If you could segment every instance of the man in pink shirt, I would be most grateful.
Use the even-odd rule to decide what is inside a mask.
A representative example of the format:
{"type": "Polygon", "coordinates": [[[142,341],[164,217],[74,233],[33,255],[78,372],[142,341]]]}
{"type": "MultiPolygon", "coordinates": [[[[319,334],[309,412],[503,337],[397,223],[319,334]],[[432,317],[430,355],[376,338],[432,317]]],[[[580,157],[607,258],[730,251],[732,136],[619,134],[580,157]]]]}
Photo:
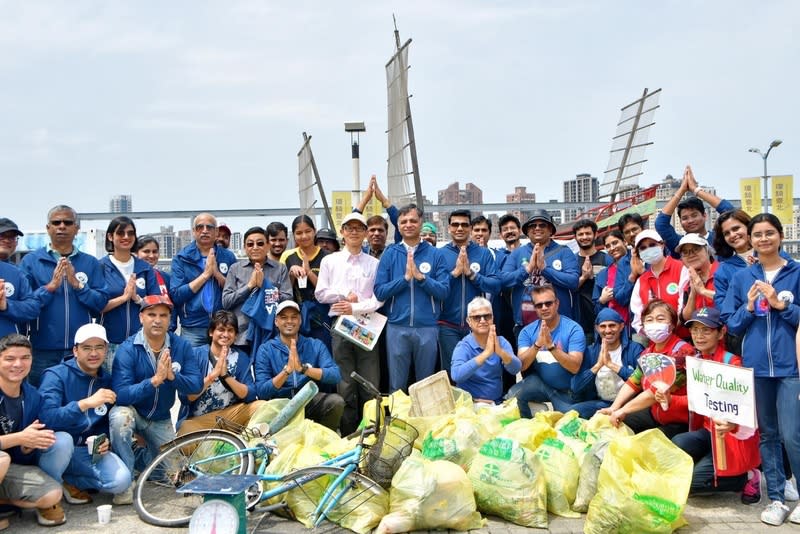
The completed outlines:
{"type": "MultiPolygon", "coordinates": [[[[367,230],[366,221],[360,213],[354,212],[347,215],[341,223],[345,246],[343,250],[327,255],[322,259],[314,296],[321,303],[331,304],[330,316],[365,314],[373,312],[382,305],[373,294],[373,289],[378,260],[362,251],[362,246],[367,230]]],[[[333,356],[341,371],[342,379],[337,387],[339,395],[346,401],[340,427],[343,436],[355,431],[361,419],[360,407],[372,397],[350,378],[350,372],[355,371],[374,384],[378,384],[380,380],[380,369],[377,346],[369,351],[357,346],[340,336],[334,335],[332,341],[333,356]]]]}

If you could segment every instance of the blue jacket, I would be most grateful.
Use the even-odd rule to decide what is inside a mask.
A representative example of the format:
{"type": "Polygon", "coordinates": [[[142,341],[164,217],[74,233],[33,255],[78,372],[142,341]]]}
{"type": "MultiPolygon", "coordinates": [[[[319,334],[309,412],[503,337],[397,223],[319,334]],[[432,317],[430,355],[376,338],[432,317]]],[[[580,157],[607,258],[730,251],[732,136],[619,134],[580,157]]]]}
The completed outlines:
{"type": "Polygon", "coordinates": [[[791,297],[792,301],[783,312],[771,308],[767,316],[759,317],[747,310],[747,293],[756,280],[765,280],[762,264],[756,264],[737,272],[732,279],[721,310],[721,318],[727,325],[730,332],[742,337],[742,355],[743,367],[753,367],[755,377],[798,377],[795,338],[800,320],[800,307],[797,296],[800,292],[800,264],[791,260],[776,274],[772,284],[779,296],[791,297]]]}
{"type": "MultiPolygon", "coordinates": [[[[554,286],[559,303],[559,314],[579,323],[579,309],[577,292],[580,275],[580,268],[573,252],[567,247],[558,244],[552,240],[544,250],[546,268],[541,271],[544,279],[554,286]]],[[[529,243],[514,250],[506,260],[503,266],[503,271],[509,275],[508,281],[511,293],[512,306],[514,314],[514,320],[517,325],[522,325],[522,313],[521,306],[525,289],[530,276],[526,269],[533,250],[533,245],[529,243]]]]}
{"type": "Polygon", "coordinates": [[[407,250],[403,242],[394,244],[386,248],[380,259],[374,286],[374,293],[377,299],[384,302],[384,309],[388,316],[388,322],[396,325],[414,327],[426,327],[435,326],[440,315],[442,302],[447,296],[449,288],[448,273],[442,256],[437,249],[425,241],[420,241],[414,253],[414,261],[417,267],[426,277],[421,283],[413,278],[409,281],[405,280],[407,257],[407,250]]]}
{"type": "MultiPolygon", "coordinates": [[[[720,259],[720,263],[714,275],[714,287],[715,291],[714,300],[714,307],[722,311],[725,297],[730,286],[731,280],[738,271],[749,267],[748,263],[735,253],[734,255],[727,258],[720,259]]],[[[789,261],[793,261],[792,257],[781,249],[780,256],[789,261]]],[[[758,256],[754,250],[754,256],[758,256]]]]}
{"type": "Polygon", "coordinates": [[[78,279],[83,281],[85,285],[82,289],[75,289],[65,280],[53,294],[44,287],[50,282],[57,263],[56,259],[44,247],[32,252],[24,257],[21,265],[40,303],[41,307],[38,319],[31,324],[31,341],[36,350],[71,350],[75,333],[80,326],[91,322],[92,316],[97,316],[109,300],[104,276],[98,260],[87,254],[76,250],[68,259],[72,263],[78,279]]]}
{"type": "Polygon", "coordinates": [[[64,431],[72,435],[75,446],[84,444],[87,437],[109,432],[109,420],[108,415],[111,405],[105,405],[82,412],[78,405],[79,401],[89,397],[102,388],[111,389],[111,376],[101,366],[96,377],[86,374],[78,365],[76,359],[74,358],[47,369],[43,373],[39,389],[42,399],[40,419],[47,427],[57,431],[64,431]]]}
{"type": "MultiPolygon", "coordinates": [[[[673,257],[680,260],[680,255],[675,251],[682,236],[676,231],[671,222],[672,216],[659,212],[656,217],[654,226],[656,231],[662,239],[673,257]]],[[[737,208],[727,200],[723,198],[716,209],[717,213],[721,214],[737,208]]],[[[706,236],[708,243],[713,249],[714,235],[714,231],[709,231],[706,236]]]]}
{"type": "Polygon", "coordinates": [[[492,254],[488,248],[482,247],[472,242],[467,245],[467,255],[469,264],[475,275],[473,281],[463,274],[455,278],[449,273],[454,269],[460,250],[452,242],[437,250],[443,259],[448,275],[449,288],[446,297],[443,302],[439,320],[461,328],[466,328],[467,305],[473,298],[487,293],[493,296],[499,294],[501,289],[501,284],[496,272],[495,262],[492,254]]]}
{"type": "MultiPolygon", "coordinates": [[[[173,258],[171,266],[170,296],[178,312],[181,325],[189,328],[200,327],[206,328],[210,323],[210,317],[214,311],[222,309],[222,287],[212,280],[213,292],[213,309],[209,312],[203,307],[202,288],[196,293],[192,292],[189,283],[199,276],[203,271],[202,255],[194,241],[185,247],[173,258]]],[[[214,249],[219,270],[223,275],[227,275],[228,269],[237,261],[233,253],[228,249],[215,245],[214,249]]]]}
{"type": "Polygon", "coordinates": [[[117,393],[117,406],[132,406],[139,414],[147,419],[160,421],[170,418],[170,410],[174,404],[176,392],[188,395],[200,393],[203,385],[203,378],[191,345],[172,332],[168,333],[164,348],[169,348],[175,377],[172,381],[166,380],[156,389],[150,381],[156,370],[156,365],[147,352],[143,333],[141,330],[118,347],[113,361],[112,374],[112,389],[117,393]]]}
{"type": "MultiPolygon", "coordinates": [[[[580,370],[571,380],[571,390],[576,397],[582,401],[598,399],[595,383],[596,374],[590,370],[598,362],[601,346],[600,335],[595,330],[595,342],[586,349],[580,370]]],[[[643,346],[636,342],[629,339],[627,333],[627,329],[623,327],[620,340],[622,348],[622,364],[618,376],[625,382],[638,366],[637,359],[644,350],[643,346]]],[[[621,316],[615,311],[610,309],[602,315],[598,315],[595,324],[608,320],[621,321],[621,316]]]]}
{"type": "MultiPolygon", "coordinates": [[[[41,397],[38,389],[24,380],[21,385],[21,393],[23,397],[22,408],[22,422],[19,426],[19,431],[23,430],[39,418],[41,406],[41,397]]],[[[27,454],[22,453],[20,445],[4,451],[10,455],[12,463],[24,465],[35,465],[38,460],[37,450],[27,454]]],[[[0,403],[5,402],[5,395],[0,388],[0,403]]],[[[2,434],[0,434],[0,439],[2,439],[2,434]]]]}
{"type": "MultiPolygon", "coordinates": [[[[306,384],[311,379],[302,373],[294,372],[288,376],[281,389],[276,389],[272,381],[275,376],[280,373],[288,363],[289,349],[278,336],[263,343],[256,354],[255,361],[255,376],[257,395],[259,399],[266,400],[277,398],[290,398],[306,384]]],[[[334,385],[341,381],[341,374],[338,366],[332,358],[328,350],[320,340],[299,335],[296,342],[298,355],[301,363],[309,363],[312,367],[322,369],[321,383],[334,385]]]]}
{"type": "Polygon", "coordinates": [[[0,287],[0,291],[5,291],[7,308],[0,312],[0,337],[13,333],[26,333],[27,327],[26,323],[35,319],[39,316],[40,305],[25,275],[19,268],[6,262],[0,262],[0,277],[5,283],[5,288],[0,287]]]}
{"type": "MultiPolygon", "coordinates": [[[[630,282],[628,278],[630,274],[630,255],[620,258],[617,264],[617,271],[614,282],[614,300],[622,306],[629,307],[630,300],[634,287],[634,283],[630,282]]],[[[598,300],[604,287],[608,284],[608,269],[610,266],[597,274],[593,291],[593,300],[595,304],[595,314],[599,313],[602,309],[607,307],[609,304],[601,304],[598,300]]]]}
{"type": "MultiPolygon", "coordinates": [[[[109,311],[100,314],[99,321],[106,329],[107,335],[110,343],[120,344],[140,329],[141,325],[139,318],[140,307],[131,301],[127,302],[109,311]]],[[[136,292],[139,297],[143,297],[147,295],[159,295],[160,291],[154,272],[149,264],[138,258],[134,258],[134,273],[137,279],[136,284],[136,292]]],[[[106,283],[109,299],[116,298],[124,292],[127,282],[123,277],[119,270],[111,261],[108,255],[99,260],[103,271],[106,283]]]]}
{"type": "MultiPolygon", "coordinates": [[[[227,360],[227,372],[239,382],[247,386],[247,396],[243,399],[238,399],[232,391],[233,403],[243,402],[249,403],[256,399],[256,390],[253,378],[250,357],[244,352],[231,348],[227,360]]],[[[213,383],[202,395],[193,401],[189,400],[187,395],[179,393],[178,397],[181,403],[176,427],[180,427],[181,423],[201,406],[208,409],[203,412],[207,413],[228,407],[230,404],[221,404],[218,407],[211,397],[212,393],[209,389],[213,388],[213,383]]],[[[196,346],[193,350],[201,376],[205,379],[212,369],[209,357],[210,345],[196,346]]]]}

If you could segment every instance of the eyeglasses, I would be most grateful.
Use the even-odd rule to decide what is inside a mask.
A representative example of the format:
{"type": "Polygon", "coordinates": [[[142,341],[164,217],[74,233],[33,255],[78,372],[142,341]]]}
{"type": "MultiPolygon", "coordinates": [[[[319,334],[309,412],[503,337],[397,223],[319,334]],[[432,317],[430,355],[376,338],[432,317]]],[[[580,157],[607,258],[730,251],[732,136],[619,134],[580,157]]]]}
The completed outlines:
{"type": "Polygon", "coordinates": [[[456,228],[468,228],[470,227],[470,223],[468,222],[449,222],[450,226],[456,228]]]}
{"type": "Polygon", "coordinates": [[[102,345],[79,345],[78,348],[84,352],[88,353],[97,352],[105,352],[107,348],[103,343],[102,345]]]}
{"type": "Polygon", "coordinates": [[[62,225],[68,227],[72,226],[76,223],[75,222],[74,220],[64,219],[61,219],[57,220],[53,220],[49,221],[49,225],[54,226],[58,226],[62,225]]]}
{"type": "Polygon", "coordinates": [[[342,227],[342,231],[351,233],[362,232],[366,231],[366,228],[362,226],[358,225],[355,225],[351,226],[350,225],[342,227]]]}
{"type": "Polygon", "coordinates": [[[267,244],[266,243],[265,241],[249,241],[245,242],[245,247],[250,248],[258,246],[259,247],[263,247],[267,244]]]}
{"type": "Polygon", "coordinates": [[[208,230],[212,230],[216,229],[216,225],[214,224],[196,224],[194,228],[197,231],[208,230]]]}
{"type": "Polygon", "coordinates": [[[480,314],[470,315],[469,318],[476,322],[480,322],[482,321],[489,322],[493,320],[493,314],[491,313],[486,313],[484,314],[480,314]]]}
{"type": "Polygon", "coordinates": [[[533,304],[536,309],[541,309],[548,308],[554,305],[556,301],[552,300],[547,301],[539,302],[533,304]]]}
{"type": "Polygon", "coordinates": [[[18,236],[17,234],[12,232],[7,232],[9,233],[0,234],[0,240],[2,240],[12,242],[17,242],[18,240],[18,236]]]}
{"type": "Polygon", "coordinates": [[[693,247],[689,248],[684,245],[681,249],[680,255],[683,256],[691,256],[697,254],[699,254],[703,248],[704,247],[693,247]]]}
{"type": "Polygon", "coordinates": [[[116,236],[123,237],[135,237],[136,235],[136,231],[134,230],[117,230],[114,232],[116,236]]]}
{"type": "Polygon", "coordinates": [[[549,228],[549,224],[544,222],[533,222],[528,225],[529,228],[539,229],[540,228],[544,229],[549,228]]]}

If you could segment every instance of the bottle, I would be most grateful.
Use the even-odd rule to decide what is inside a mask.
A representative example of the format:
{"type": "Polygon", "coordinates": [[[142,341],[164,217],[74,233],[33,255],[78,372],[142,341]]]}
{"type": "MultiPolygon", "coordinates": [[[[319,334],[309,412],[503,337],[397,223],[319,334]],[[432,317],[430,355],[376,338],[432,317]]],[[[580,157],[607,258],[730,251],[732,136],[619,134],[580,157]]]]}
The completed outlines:
{"type": "Polygon", "coordinates": [[[766,317],[769,313],[770,307],[769,303],[767,299],[762,292],[759,291],[756,299],[754,305],[754,315],[760,317],[766,317]]]}

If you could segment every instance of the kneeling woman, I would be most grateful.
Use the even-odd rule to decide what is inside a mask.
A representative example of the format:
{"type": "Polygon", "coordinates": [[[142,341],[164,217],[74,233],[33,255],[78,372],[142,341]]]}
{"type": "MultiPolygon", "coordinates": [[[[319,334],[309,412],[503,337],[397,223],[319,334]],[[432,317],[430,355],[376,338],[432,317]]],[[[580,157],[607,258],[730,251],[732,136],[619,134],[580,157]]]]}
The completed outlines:
{"type": "Polygon", "coordinates": [[[696,355],[696,349],[674,334],[678,323],[677,312],[667,302],[655,298],[649,302],[642,312],[643,333],[651,341],[643,353],[658,353],[666,355],[674,360],[676,368],[676,379],[667,396],[661,392],[642,388],[643,373],[641,367],[637,367],[620,390],[611,406],[599,411],[609,415],[612,423],[616,426],[623,421],[636,433],[653,428],[660,428],[668,438],[688,430],[688,407],[686,393],[685,357],[696,355]],[[668,408],[663,408],[664,403],[668,408]]]}
{"type": "MultiPolygon", "coordinates": [[[[752,502],[760,497],[760,476],[756,468],[760,462],[758,432],[754,429],[692,413],[692,426],[695,430],[673,436],[672,441],[693,458],[695,463],[690,490],[692,494],[722,491],[743,491],[742,502],[752,502]],[[722,452],[718,447],[719,441],[712,439],[714,433],[722,438],[724,445],[722,452]],[[718,458],[724,458],[724,462],[719,465],[718,458]]],[[[694,312],[687,324],[689,328],[695,348],[700,352],[698,357],[715,362],[741,366],[741,357],[726,351],[724,345],[725,329],[718,310],[713,308],[702,308],[694,312]]]]}

